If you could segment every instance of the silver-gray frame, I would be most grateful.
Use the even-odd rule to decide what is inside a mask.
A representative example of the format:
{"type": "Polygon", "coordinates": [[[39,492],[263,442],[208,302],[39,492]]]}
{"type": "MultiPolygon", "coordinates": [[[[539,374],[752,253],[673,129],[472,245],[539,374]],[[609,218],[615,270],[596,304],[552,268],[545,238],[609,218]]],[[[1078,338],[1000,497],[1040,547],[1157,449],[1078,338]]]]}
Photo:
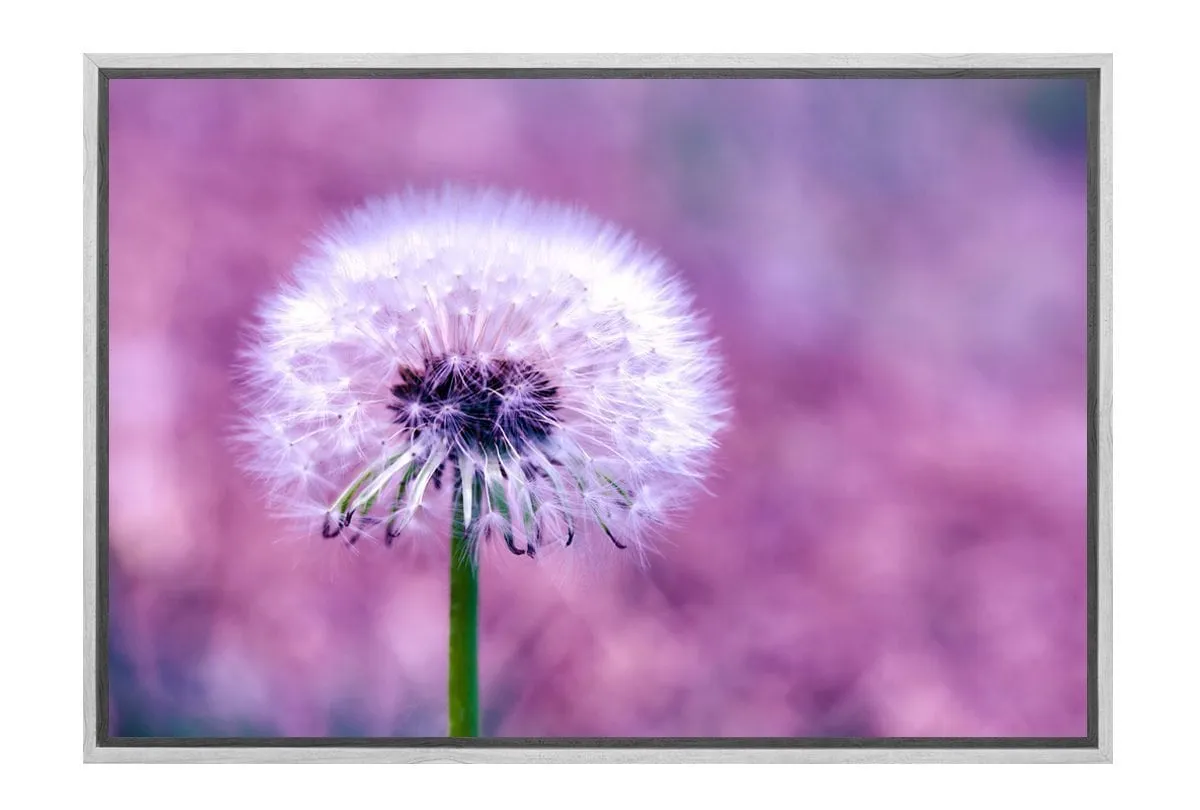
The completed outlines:
{"type": "Polygon", "coordinates": [[[749,762],[761,763],[898,762],[1048,762],[1112,762],[1112,110],[1112,54],[798,55],[776,54],[669,55],[633,54],[471,54],[413,55],[307,54],[95,54],[84,56],[84,322],[85,326],[84,569],[84,761],[93,762],[749,762]],[[1096,202],[1094,332],[1092,393],[1095,398],[1094,495],[1096,673],[1096,747],[836,747],[617,748],[595,747],[312,747],[142,747],[98,745],[97,612],[99,546],[97,533],[99,466],[99,368],[103,318],[97,233],[100,220],[100,95],[102,72],[113,70],[163,71],[242,70],[246,71],[346,69],[360,71],[536,68],[607,70],[614,69],[940,70],[1091,70],[1099,72],[1098,133],[1093,198],[1096,202]]]}

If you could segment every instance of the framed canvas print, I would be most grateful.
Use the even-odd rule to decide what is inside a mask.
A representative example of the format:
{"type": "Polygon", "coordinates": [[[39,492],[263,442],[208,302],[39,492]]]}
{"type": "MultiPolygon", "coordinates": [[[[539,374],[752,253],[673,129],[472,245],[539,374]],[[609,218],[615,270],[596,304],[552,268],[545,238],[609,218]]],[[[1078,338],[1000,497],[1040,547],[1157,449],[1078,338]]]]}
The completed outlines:
{"type": "Polygon", "coordinates": [[[88,339],[85,758],[100,761],[1105,761],[1111,759],[1110,56],[276,56],[85,56],[88,339]]]}

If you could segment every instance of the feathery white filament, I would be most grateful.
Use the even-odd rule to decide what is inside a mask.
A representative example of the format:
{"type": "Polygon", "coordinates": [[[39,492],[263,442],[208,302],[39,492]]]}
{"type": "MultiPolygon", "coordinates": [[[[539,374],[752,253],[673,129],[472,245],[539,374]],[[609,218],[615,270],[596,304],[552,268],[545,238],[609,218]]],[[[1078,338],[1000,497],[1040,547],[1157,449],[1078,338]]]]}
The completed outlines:
{"type": "Polygon", "coordinates": [[[599,537],[641,549],[651,528],[662,524],[696,487],[705,470],[727,404],[714,351],[684,291],[660,261],[617,229],[576,210],[502,194],[448,189],[436,194],[395,196],[370,202],[323,235],[314,253],[297,268],[294,281],[266,303],[246,357],[248,467],[268,482],[275,505],[288,505],[327,536],[375,537],[389,544],[408,529],[449,475],[453,474],[472,544],[496,536],[514,553],[533,555],[548,543],[565,546],[599,537]]]}

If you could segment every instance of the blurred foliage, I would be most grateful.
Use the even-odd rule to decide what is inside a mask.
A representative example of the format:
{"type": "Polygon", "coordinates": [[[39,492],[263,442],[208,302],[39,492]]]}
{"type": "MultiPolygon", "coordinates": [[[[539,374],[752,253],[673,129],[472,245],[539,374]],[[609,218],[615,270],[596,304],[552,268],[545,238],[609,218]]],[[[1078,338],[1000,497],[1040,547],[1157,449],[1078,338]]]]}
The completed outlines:
{"type": "Polygon", "coordinates": [[[1062,80],[1036,83],[1024,97],[1020,106],[1019,115],[1025,129],[1037,144],[1050,152],[1065,156],[1086,156],[1087,144],[1087,100],[1086,83],[1081,80],[1062,80]]]}

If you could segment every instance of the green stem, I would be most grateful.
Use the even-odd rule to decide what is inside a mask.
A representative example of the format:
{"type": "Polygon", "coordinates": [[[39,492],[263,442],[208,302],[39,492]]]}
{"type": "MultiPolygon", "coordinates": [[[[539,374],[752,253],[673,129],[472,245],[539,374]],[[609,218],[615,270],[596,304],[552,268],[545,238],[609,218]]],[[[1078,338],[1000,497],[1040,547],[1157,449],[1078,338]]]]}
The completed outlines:
{"type": "Polygon", "coordinates": [[[453,495],[453,514],[450,551],[450,612],[448,701],[449,737],[476,737],[479,733],[478,658],[478,573],[468,546],[464,522],[461,480],[456,480],[453,495]]]}

